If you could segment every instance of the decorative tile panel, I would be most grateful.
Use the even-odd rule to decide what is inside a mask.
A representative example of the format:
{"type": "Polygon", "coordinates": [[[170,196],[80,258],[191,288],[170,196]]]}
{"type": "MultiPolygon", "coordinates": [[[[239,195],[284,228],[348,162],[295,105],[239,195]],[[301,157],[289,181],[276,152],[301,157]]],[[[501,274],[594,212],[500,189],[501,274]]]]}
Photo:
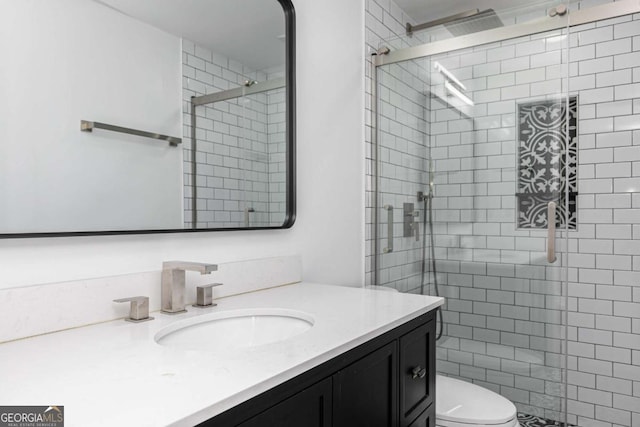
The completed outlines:
{"type": "Polygon", "coordinates": [[[577,163],[577,97],[569,97],[569,113],[566,114],[567,103],[565,98],[518,104],[518,182],[517,186],[518,208],[517,228],[548,228],[547,205],[553,201],[557,203],[556,227],[564,228],[568,222],[568,229],[576,229],[577,163]],[[570,199],[566,202],[567,185],[570,199]]]}

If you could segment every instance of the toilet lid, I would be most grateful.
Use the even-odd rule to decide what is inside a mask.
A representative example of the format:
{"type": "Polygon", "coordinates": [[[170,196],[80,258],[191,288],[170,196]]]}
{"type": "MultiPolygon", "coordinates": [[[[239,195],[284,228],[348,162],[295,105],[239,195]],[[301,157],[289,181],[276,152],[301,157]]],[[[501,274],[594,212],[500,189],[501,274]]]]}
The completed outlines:
{"type": "Polygon", "coordinates": [[[467,424],[481,424],[496,425],[505,424],[514,420],[517,414],[515,405],[504,397],[488,389],[463,381],[443,376],[436,375],[436,418],[445,421],[467,424]]]}

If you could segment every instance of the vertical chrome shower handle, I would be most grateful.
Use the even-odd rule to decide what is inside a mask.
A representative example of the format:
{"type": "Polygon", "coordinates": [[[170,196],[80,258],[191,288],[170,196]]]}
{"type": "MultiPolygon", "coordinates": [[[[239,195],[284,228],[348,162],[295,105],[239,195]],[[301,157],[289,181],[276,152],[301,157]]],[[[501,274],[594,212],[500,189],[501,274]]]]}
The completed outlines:
{"type": "Polygon", "coordinates": [[[556,202],[549,202],[547,208],[548,235],[547,236],[547,262],[552,263],[556,262],[555,245],[556,216],[556,202]]]}
{"type": "Polygon", "coordinates": [[[388,226],[387,235],[387,247],[383,248],[383,253],[388,253],[393,252],[393,209],[394,209],[392,205],[384,205],[384,208],[387,212],[387,228],[388,226]]]}

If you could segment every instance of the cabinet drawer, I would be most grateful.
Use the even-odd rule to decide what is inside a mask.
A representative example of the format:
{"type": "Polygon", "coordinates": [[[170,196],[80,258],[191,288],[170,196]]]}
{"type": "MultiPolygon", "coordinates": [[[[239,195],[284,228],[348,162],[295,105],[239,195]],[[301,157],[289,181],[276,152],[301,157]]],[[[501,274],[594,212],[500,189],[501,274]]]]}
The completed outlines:
{"type": "Polygon", "coordinates": [[[399,351],[400,361],[400,427],[411,426],[414,419],[433,403],[435,392],[435,342],[434,338],[435,330],[435,321],[431,321],[402,336],[399,341],[400,345],[399,351]]]}

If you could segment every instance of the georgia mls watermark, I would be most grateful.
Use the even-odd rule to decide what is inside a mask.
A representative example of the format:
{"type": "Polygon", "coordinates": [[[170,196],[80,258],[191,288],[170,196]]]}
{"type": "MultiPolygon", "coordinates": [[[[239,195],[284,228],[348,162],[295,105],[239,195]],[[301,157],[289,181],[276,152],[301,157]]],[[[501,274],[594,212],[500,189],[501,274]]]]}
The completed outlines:
{"type": "Polygon", "coordinates": [[[64,427],[64,406],[0,406],[0,427],[64,427]]]}

